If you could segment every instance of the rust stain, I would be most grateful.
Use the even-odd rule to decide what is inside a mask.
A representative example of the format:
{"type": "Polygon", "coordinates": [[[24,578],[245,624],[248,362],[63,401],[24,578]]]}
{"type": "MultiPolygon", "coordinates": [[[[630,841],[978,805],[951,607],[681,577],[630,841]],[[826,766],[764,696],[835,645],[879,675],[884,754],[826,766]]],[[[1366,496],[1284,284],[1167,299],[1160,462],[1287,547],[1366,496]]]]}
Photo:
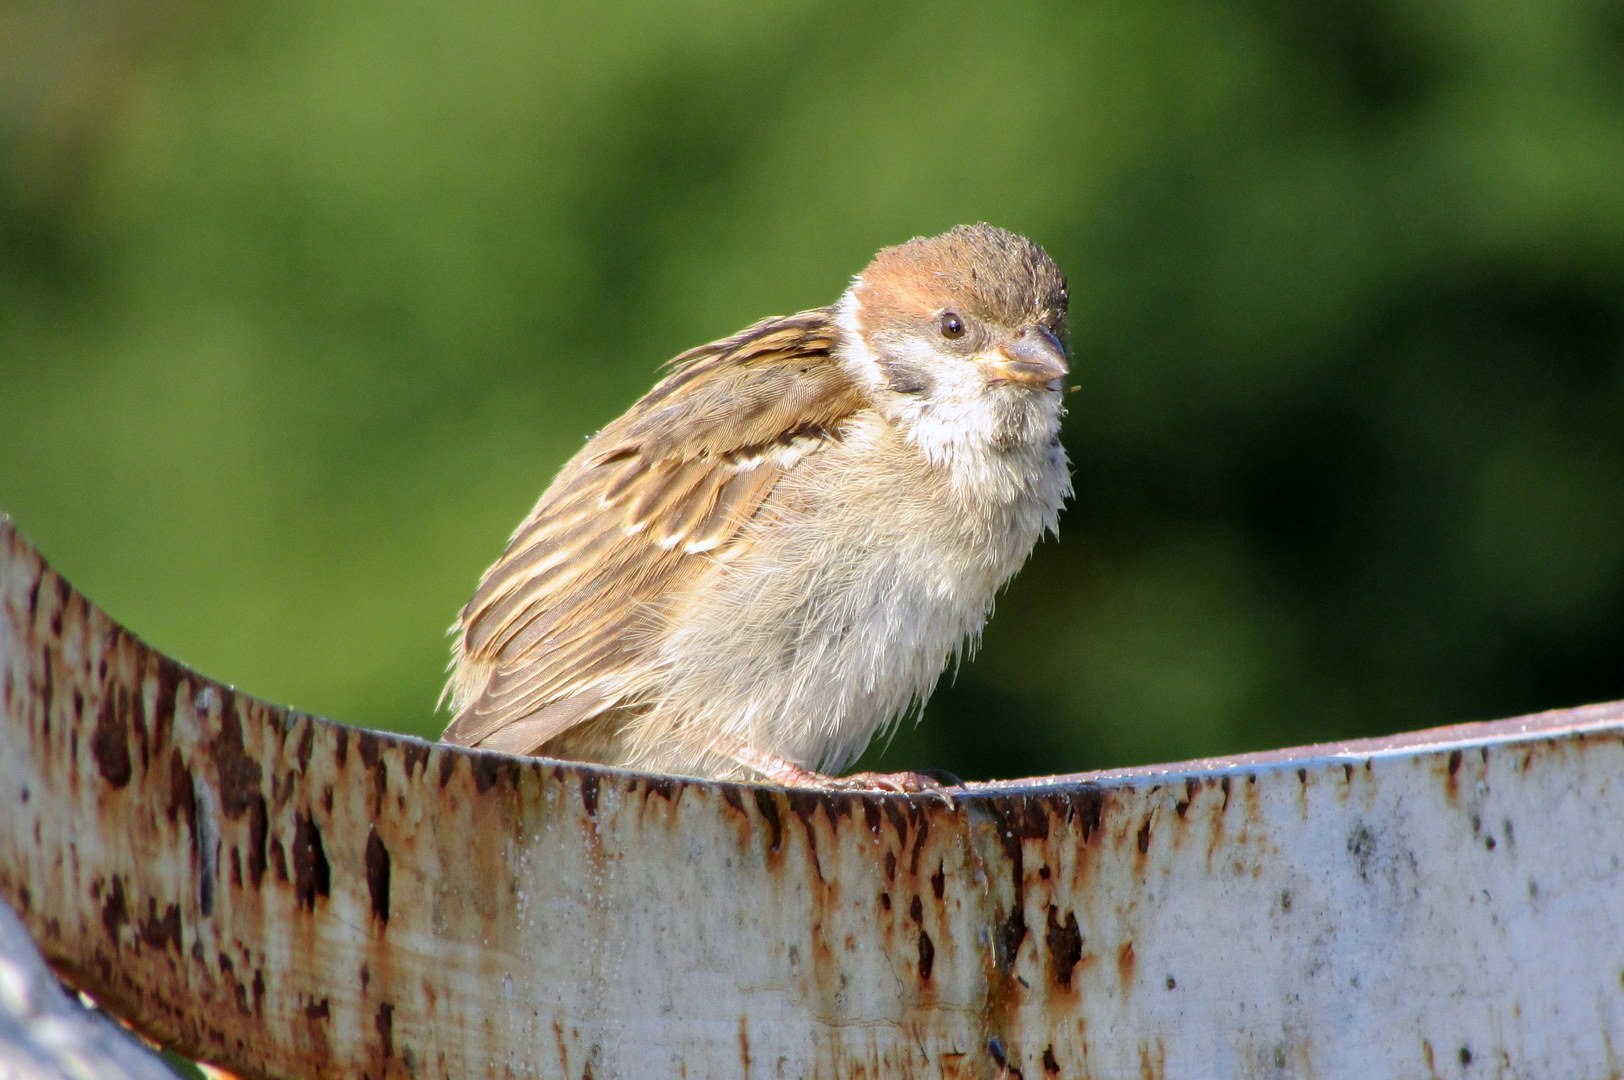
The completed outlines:
{"type": "Polygon", "coordinates": [[[1071,990],[1073,972],[1081,960],[1083,953],[1083,937],[1074,911],[1067,911],[1064,920],[1059,918],[1057,910],[1052,906],[1048,913],[1048,924],[1045,936],[1050,963],[1050,977],[1054,983],[1066,990],[1071,990]]]}
{"type": "Polygon", "coordinates": [[[930,980],[934,965],[935,950],[933,941],[926,930],[921,929],[919,934],[917,970],[922,983],[930,980]]]}
{"type": "Polygon", "coordinates": [[[769,851],[776,853],[781,850],[783,843],[783,825],[780,815],[777,793],[765,788],[758,788],[754,794],[757,812],[762,823],[767,831],[769,851]]]}
{"type": "Polygon", "coordinates": [[[127,739],[130,695],[124,686],[113,686],[102,702],[91,738],[91,751],[102,777],[113,789],[121,789],[129,784],[133,774],[133,764],[127,739]]]}
{"type": "Polygon", "coordinates": [[[121,941],[123,928],[129,924],[130,918],[122,879],[114,877],[101,908],[101,924],[107,939],[116,949],[121,941]]]}
{"type": "Polygon", "coordinates": [[[478,793],[487,794],[500,783],[511,788],[518,783],[518,770],[521,764],[518,759],[498,754],[486,752],[474,755],[468,759],[478,793]]]}
{"type": "Polygon", "coordinates": [[[1117,952],[1117,970],[1119,983],[1124,993],[1131,989],[1135,981],[1136,969],[1136,959],[1133,941],[1126,941],[1119,948],[1117,952]]]}
{"type": "Polygon", "coordinates": [[[589,818],[596,818],[598,803],[598,779],[594,776],[582,777],[580,785],[580,796],[583,808],[589,818]]]}
{"type": "Polygon", "coordinates": [[[182,928],[179,904],[166,904],[162,913],[158,912],[156,899],[148,898],[147,914],[137,923],[137,939],[147,948],[179,955],[182,947],[182,928]]]}
{"type": "Polygon", "coordinates": [[[1139,1071],[1141,1080],[1167,1080],[1166,1051],[1164,1042],[1158,1038],[1139,1042],[1139,1071]]]}
{"type": "Polygon", "coordinates": [[[385,1060],[393,1057],[395,1053],[393,1023],[395,1008],[392,1002],[383,1002],[378,1005],[374,1015],[374,1028],[379,1040],[381,1055],[385,1060]]]}
{"type": "Polygon", "coordinates": [[[365,869],[372,914],[382,925],[387,926],[390,914],[391,866],[388,850],[374,825],[368,836],[365,853],[365,869]]]}
{"type": "Polygon", "coordinates": [[[331,871],[320,831],[310,816],[301,812],[296,816],[294,838],[290,849],[296,897],[300,906],[312,910],[318,897],[325,898],[330,895],[331,871]]]}
{"type": "Polygon", "coordinates": [[[231,699],[220,713],[218,731],[210,743],[210,755],[215,766],[222,810],[229,820],[236,821],[258,804],[260,812],[264,812],[261,784],[263,776],[261,766],[247,750],[233,694],[223,695],[207,687],[209,700],[217,701],[224,695],[231,699]]]}

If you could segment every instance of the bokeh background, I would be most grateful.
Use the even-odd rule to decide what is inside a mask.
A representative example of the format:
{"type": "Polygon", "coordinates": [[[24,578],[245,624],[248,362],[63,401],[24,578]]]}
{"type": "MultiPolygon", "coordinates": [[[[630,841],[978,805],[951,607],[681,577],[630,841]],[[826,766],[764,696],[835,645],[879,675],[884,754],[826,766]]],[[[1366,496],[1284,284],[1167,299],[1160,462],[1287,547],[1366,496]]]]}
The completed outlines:
{"type": "Polygon", "coordinates": [[[942,766],[970,778],[1069,771],[1368,734],[1624,697],[1624,8],[1614,0],[1518,0],[1490,5],[1407,1],[1183,0],[1015,5],[844,2],[551,5],[498,0],[462,5],[28,1],[0,6],[0,504],[75,583],[157,647],[254,694],[352,723],[433,735],[451,617],[556,468],[592,432],[647,389],[665,358],[765,316],[830,302],[879,245],[982,219],[1027,233],[1050,249],[1072,281],[1076,385],[1066,432],[1079,490],[1058,544],[1045,544],[1003,600],[980,653],[872,766],[942,766]]]}

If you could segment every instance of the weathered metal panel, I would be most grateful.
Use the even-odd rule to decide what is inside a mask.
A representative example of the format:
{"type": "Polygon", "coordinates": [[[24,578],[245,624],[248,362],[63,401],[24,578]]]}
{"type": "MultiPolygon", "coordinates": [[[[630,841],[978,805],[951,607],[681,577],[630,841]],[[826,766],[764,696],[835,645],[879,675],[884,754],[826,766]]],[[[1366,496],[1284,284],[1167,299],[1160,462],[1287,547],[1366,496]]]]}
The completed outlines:
{"type": "Polygon", "coordinates": [[[363,731],[287,712],[215,684],[148,649],[71,589],[0,522],[0,886],[59,971],[156,1039],[254,1076],[726,1077],[1593,1077],[1624,1073],[1624,703],[1373,742],[1174,767],[976,787],[957,803],[694,782],[484,753],[363,731]]]}

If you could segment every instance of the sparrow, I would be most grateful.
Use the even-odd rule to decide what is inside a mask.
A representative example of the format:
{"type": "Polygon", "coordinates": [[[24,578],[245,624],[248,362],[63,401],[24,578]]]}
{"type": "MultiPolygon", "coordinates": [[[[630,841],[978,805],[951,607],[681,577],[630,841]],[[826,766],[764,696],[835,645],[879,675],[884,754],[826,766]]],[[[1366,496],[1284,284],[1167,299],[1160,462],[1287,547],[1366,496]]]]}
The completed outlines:
{"type": "Polygon", "coordinates": [[[976,644],[998,593],[1056,521],[1072,483],[1059,435],[1067,354],[1067,285],[1041,247],[1005,229],[978,223],[882,249],[832,306],[772,318],[677,356],[653,389],[589,440],[551,482],[453,624],[446,742],[713,779],[913,791],[936,785],[916,772],[835,777],[875,736],[922,707],[948,663],[976,644]]]}

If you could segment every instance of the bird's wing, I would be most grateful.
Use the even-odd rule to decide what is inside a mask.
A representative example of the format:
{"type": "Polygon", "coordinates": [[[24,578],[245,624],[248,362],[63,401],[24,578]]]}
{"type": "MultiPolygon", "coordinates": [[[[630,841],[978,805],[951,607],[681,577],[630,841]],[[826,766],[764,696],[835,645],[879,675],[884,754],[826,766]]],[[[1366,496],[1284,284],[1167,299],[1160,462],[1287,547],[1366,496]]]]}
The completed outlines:
{"type": "Polygon", "coordinates": [[[601,431],[560,473],[483,579],[455,626],[454,669],[449,689],[456,715],[444,735],[448,741],[526,752],[625,701],[628,680],[651,661],[651,639],[662,618],[662,601],[732,554],[742,531],[784,472],[833,439],[867,399],[830,354],[835,334],[827,308],[763,321],[738,334],[676,357],[672,372],[629,411],[601,431]]]}

